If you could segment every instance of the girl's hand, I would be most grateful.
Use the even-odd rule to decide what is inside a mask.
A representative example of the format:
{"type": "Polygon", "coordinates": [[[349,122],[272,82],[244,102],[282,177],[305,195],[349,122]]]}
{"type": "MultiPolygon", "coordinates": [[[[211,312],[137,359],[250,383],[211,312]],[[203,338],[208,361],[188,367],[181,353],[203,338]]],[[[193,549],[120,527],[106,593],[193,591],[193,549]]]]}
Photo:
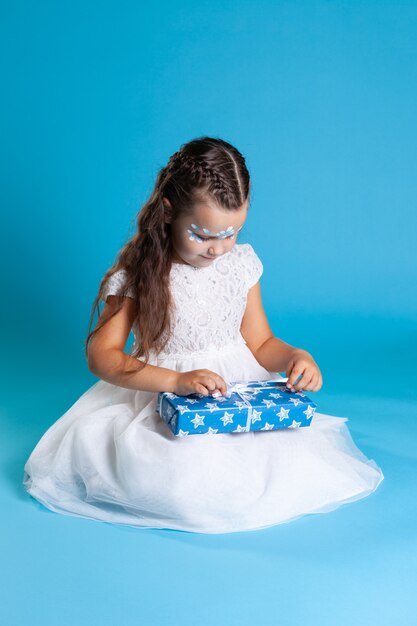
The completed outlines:
{"type": "Polygon", "coordinates": [[[292,353],[286,368],[286,374],[288,378],[287,385],[292,391],[319,391],[322,386],[322,376],[319,368],[310,354],[305,350],[299,349],[295,349],[292,353]],[[295,383],[301,374],[302,376],[299,382],[295,383]]]}
{"type": "Polygon", "coordinates": [[[181,396],[197,393],[207,396],[216,392],[225,395],[227,391],[227,385],[223,378],[217,374],[207,369],[199,369],[186,372],[178,373],[174,386],[174,393],[181,396]]]}

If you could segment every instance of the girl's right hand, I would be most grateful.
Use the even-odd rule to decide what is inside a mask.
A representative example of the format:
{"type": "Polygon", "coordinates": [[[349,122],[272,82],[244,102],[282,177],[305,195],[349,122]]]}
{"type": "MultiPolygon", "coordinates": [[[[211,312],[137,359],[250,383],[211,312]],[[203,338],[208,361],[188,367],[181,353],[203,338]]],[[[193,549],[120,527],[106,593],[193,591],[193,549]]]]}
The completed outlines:
{"type": "Polygon", "coordinates": [[[210,370],[206,369],[199,369],[186,372],[178,372],[174,387],[174,393],[177,395],[184,396],[197,393],[207,396],[216,392],[219,392],[225,395],[227,391],[227,385],[222,377],[210,370]]]}

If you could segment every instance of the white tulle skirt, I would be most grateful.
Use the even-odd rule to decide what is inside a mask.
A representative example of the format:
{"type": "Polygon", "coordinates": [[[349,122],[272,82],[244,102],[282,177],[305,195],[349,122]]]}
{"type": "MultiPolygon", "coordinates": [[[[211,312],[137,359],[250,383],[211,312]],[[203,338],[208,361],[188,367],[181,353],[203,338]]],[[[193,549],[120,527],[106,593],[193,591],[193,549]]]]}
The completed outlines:
{"type": "MultiPolygon", "coordinates": [[[[155,410],[157,393],[125,389],[100,380],[92,386],[45,432],[25,463],[23,484],[28,493],[49,509],[58,513],[139,527],[182,530],[203,533],[224,533],[259,529],[290,521],[306,514],[328,512],[343,504],[365,497],[376,489],[384,477],[378,465],[363,454],[354,443],[346,424],[347,418],[315,412],[311,425],[304,428],[175,437],[155,410]]],[[[153,358],[149,363],[179,371],[207,368],[222,376],[226,382],[275,379],[281,377],[261,367],[245,344],[226,347],[220,351],[201,352],[179,358],[153,358]]]]}

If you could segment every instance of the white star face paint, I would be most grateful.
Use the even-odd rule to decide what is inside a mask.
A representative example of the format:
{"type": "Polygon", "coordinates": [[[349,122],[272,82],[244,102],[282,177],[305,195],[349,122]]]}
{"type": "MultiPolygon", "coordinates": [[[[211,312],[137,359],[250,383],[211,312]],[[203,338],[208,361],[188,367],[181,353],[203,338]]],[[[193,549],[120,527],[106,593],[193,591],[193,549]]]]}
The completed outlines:
{"type": "Polygon", "coordinates": [[[195,241],[199,243],[203,243],[208,240],[213,238],[220,239],[233,239],[237,234],[243,227],[243,225],[235,231],[233,226],[229,226],[226,230],[221,230],[216,233],[209,230],[210,229],[202,228],[195,224],[190,224],[190,227],[194,230],[187,229],[187,233],[189,233],[189,240],[195,241]],[[208,237],[201,237],[195,230],[202,230],[208,237]]]}

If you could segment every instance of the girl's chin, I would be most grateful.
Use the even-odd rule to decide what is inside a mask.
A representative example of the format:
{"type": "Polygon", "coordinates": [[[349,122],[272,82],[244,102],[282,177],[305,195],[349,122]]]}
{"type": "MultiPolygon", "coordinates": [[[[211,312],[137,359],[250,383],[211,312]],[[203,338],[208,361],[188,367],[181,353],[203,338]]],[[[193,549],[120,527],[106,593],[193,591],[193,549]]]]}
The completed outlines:
{"type": "Polygon", "coordinates": [[[207,257],[206,257],[202,255],[199,255],[193,259],[185,260],[186,259],[181,259],[181,261],[180,261],[176,259],[173,261],[176,263],[180,262],[179,263],[191,265],[196,266],[203,264],[210,264],[215,259],[207,257]]]}

